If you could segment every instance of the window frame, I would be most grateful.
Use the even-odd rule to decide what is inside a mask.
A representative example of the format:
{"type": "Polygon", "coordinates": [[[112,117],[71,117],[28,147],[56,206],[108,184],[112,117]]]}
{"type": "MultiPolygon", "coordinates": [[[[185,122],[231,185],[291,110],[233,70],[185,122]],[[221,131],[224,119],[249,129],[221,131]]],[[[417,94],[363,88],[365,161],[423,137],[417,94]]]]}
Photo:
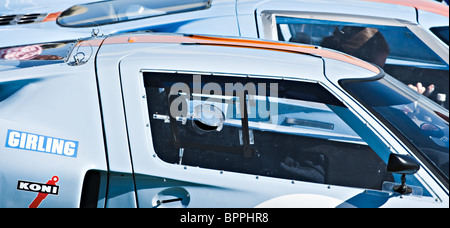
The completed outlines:
{"type": "Polygon", "coordinates": [[[341,22],[347,23],[364,24],[380,26],[388,26],[405,27],[409,30],[430,48],[443,62],[447,64],[447,70],[449,63],[449,49],[443,45],[441,41],[435,38],[434,34],[430,34],[430,32],[426,31],[417,24],[404,20],[387,18],[346,14],[326,13],[296,11],[265,10],[261,10],[261,24],[262,36],[267,39],[278,41],[278,37],[276,17],[289,17],[305,19],[323,20],[341,22]]]}
{"type": "MultiPolygon", "coordinates": [[[[335,93],[332,92],[327,86],[322,83],[318,81],[304,80],[296,80],[288,79],[281,77],[254,76],[249,77],[248,75],[239,75],[224,73],[218,73],[192,72],[163,71],[153,70],[142,71],[142,80],[145,80],[143,75],[147,72],[154,73],[166,73],[175,74],[179,73],[184,74],[196,74],[208,76],[213,76],[228,77],[244,78],[252,80],[259,80],[257,79],[265,80],[267,79],[271,81],[280,80],[293,81],[297,81],[309,83],[314,83],[322,87],[322,89],[328,92],[334,98],[341,102],[342,106],[346,108],[351,112],[352,109],[346,106],[342,100],[337,98],[335,93]]],[[[365,141],[367,140],[362,139],[366,144],[376,155],[379,158],[387,165],[387,159],[381,156],[380,155],[378,150],[384,150],[380,153],[384,153],[389,151],[388,149],[382,148],[378,145],[370,145],[365,141]],[[372,147],[376,146],[376,149],[372,147]]],[[[249,175],[254,176],[259,174],[241,172],[228,170],[224,171],[245,175],[249,175]]],[[[365,189],[372,189],[371,187],[365,186],[356,186],[340,185],[338,186],[345,187],[353,187],[365,189]]],[[[182,164],[174,164],[171,162],[166,161],[161,158],[158,159],[159,161],[167,165],[173,165],[178,166],[182,164]]],[[[155,155],[159,157],[155,147],[154,146],[153,136],[150,144],[153,145],[153,150],[155,153],[155,155]]],[[[376,144],[382,143],[384,146],[386,142],[380,138],[378,142],[372,141],[371,144],[375,143],[376,144]]],[[[289,179],[272,176],[266,176],[272,178],[283,180],[291,180],[289,179]]],[[[220,170],[216,168],[202,167],[196,167],[201,169],[220,170]]],[[[150,113],[150,109],[148,109],[148,117],[152,118],[153,113],[150,113]]],[[[359,126],[366,125],[358,119],[359,126]]],[[[191,167],[195,167],[195,165],[187,165],[183,164],[183,166],[191,167]]],[[[336,185],[332,183],[321,183],[329,185],[329,184],[336,185]]],[[[314,183],[316,182],[303,181],[302,182],[314,183]]],[[[354,132],[354,127],[349,126],[353,130],[354,132]]],[[[363,131],[373,131],[367,129],[363,131]]],[[[245,148],[243,152],[245,156],[245,148]]],[[[175,120],[173,117],[171,120],[175,120]]],[[[149,131],[153,131],[150,128],[149,131]]],[[[152,132],[150,135],[154,135],[152,132]]],[[[248,129],[248,125],[246,128],[248,129]]],[[[374,134],[373,132],[370,134],[374,134]]],[[[148,102],[148,100],[145,101],[148,102]]],[[[244,126],[241,127],[244,128],[244,126]]],[[[364,136],[367,137],[367,135],[364,136]]]]}

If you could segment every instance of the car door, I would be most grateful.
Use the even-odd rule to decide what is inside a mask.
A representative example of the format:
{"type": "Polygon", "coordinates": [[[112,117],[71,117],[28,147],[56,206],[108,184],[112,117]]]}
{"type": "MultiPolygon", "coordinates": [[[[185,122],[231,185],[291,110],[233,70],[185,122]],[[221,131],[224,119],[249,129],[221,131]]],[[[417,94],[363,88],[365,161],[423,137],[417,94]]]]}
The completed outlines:
{"type": "MultiPolygon", "coordinates": [[[[368,128],[338,99],[320,82],[308,80],[284,80],[280,77],[248,77],[233,70],[232,72],[214,71],[213,68],[231,64],[246,66],[250,58],[239,58],[229,62],[217,62],[217,50],[201,55],[205,47],[184,46],[181,52],[166,46],[169,50],[151,49],[122,58],[119,65],[127,128],[135,181],[138,207],[347,207],[416,206],[421,202],[427,205],[434,202],[434,198],[411,196],[402,201],[399,196],[382,190],[384,182],[395,182],[399,177],[385,171],[390,149],[368,128]]],[[[322,71],[320,58],[310,64],[322,71]]],[[[413,182],[423,189],[422,183],[413,177],[413,182]]],[[[269,69],[274,66],[265,62],[261,64],[269,69]]],[[[259,71],[249,66],[244,71],[259,71]]]]}

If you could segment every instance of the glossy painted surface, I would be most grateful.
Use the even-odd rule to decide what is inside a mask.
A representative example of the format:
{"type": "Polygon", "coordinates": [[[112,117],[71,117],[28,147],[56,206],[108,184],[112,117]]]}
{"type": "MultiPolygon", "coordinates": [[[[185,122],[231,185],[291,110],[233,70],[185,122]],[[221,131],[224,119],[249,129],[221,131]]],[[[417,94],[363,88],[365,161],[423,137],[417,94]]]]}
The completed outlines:
{"type": "MultiPolygon", "coordinates": [[[[429,12],[442,7],[425,8],[419,5],[389,4],[370,1],[344,0],[335,5],[329,1],[256,1],[214,0],[208,9],[85,28],[60,27],[54,17],[69,6],[31,1],[6,1],[0,13],[44,13],[46,22],[0,27],[0,98],[0,207],[79,207],[83,206],[106,207],[448,207],[448,177],[437,171],[448,163],[448,111],[437,106],[389,76],[388,85],[396,92],[385,99],[392,100],[399,94],[420,102],[402,106],[400,114],[406,114],[440,147],[447,148],[447,154],[429,150],[426,154],[382,116],[373,111],[371,106],[342,86],[341,80],[378,81],[385,71],[380,68],[349,55],[314,45],[282,42],[277,26],[291,21],[277,18],[294,18],[294,24],[309,23],[354,26],[373,26],[377,28],[401,28],[424,43],[437,62],[401,61],[389,57],[385,64],[444,72],[447,82],[436,86],[448,85],[448,47],[427,29],[448,25],[448,16],[429,12]],[[286,92],[280,92],[280,97],[256,98],[260,105],[278,104],[279,115],[273,115],[274,122],[262,117],[247,120],[247,124],[239,124],[238,119],[224,115],[222,140],[192,130],[194,121],[180,119],[180,145],[168,140],[171,131],[166,117],[153,100],[164,99],[161,95],[165,88],[163,76],[191,85],[190,78],[195,79],[197,74],[214,89],[221,83],[274,83],[281,86],[288,81],[306,90],[293,91],[296,95],[315,87],[329,99],[318,99],[303,95],[298,97],[286,92]],[[390,153],[407,154],[419,161],[422,166],[416,174],[407,176],[407,184],[413,187],[414,194],[402,196],[392,190],[393,182],[400,183],[400,175],[386,173],[385,167],[390,153]],[[254,150],[249,158],[200,150],[206,146],[197,143],[209,143],[206,148],[229,152],[228,143],[239,148],[243,145],[254,150]],[[344,155],[358,152],[374,151],[371,161],[357,158],[345,159],[344,155]],[[343,168],[362,164],[351,171],[325,165],[329,160],[345,162],[343,168]],[[305,147],[320,155],[307,160],[295,157],[296,151],[303,156],[305,147]],[[353,174],[373,175],[378,178],[348,178],[353,174]],[[333,154],[343,144],[347,153],[333,154]],[[343,175],[323,175],[327,169],[343,175]],[[16,7],[15,3],[30,3],[30,7],[16,7]],[[440,121],[446,121],[447,130],[442,135],[439,129],[446,128],[440,121]],[[192,154],[198,154],[209,162],[196,159],[192,154]],[[309,169],[310,179],[301,176],[309,169]],[[250,169],[255,164],[266,169],[250,169]],[[363,167],[376,167],[365,173],[363,167]],[[153,79],[163,81],[159,84],[152,84],[153,79]],[[388,181],[385,187],[380,186],[383,180],[388,181]],[[153,34],[142,30],[165,33],[153,34]],[[249,37],[255,39],[240,39],[236,37],[249,37]],[[267,139],[266,133],[274,137],[267,139]]],[[[373,97],[383,99],[384,92],[373,97]]],[[[189,101],[188,105],[197,105],[196,101],[189,101]]],[[[240,98],[232,98],[237,105],[240,98]]]]}
{"type": "MultiPolygon", "coordinates": [[[[414,149],[346,91],[339,83],[342,79],[364,81],[378,80],[382,75],[349,62],[344,62],[332,57],[341,54],[328,50],[321,50],[308,46],[223,37],[187,36],[163,34],[134,33],[102,38],[96,38],[74,42],[74,47],[65,60],[40,66],[10,69],[1,72],[0,83],[0,97],[0,170],[2,178],[0,207],[77,207],[85,205],[100,207],[448,207],[448,184],[436,176],[433,166],[425,162],[414,149]],[[414,187],[414,194],[402,196],[381,186],[372,187],[366,178],[359,178],[358,188],[348,183],[354,178],[334,176],[321,180],[317,175],[311,180],[294,177],[290,178],[281,173],[254,173],[250,170],[239,172],[234,167],[215,168],[214,163],[195,165],[196,159],[192,160],[192,148],[187,147],[183,159],[176,163],[168,162],[161,148],[173,149],[171,140],[165,144],[155,138],[166,137],[170,124],[156,117],[151,110],[163,107],[163,103],[155,103],[163,93],[166,83],[189,81],[196,75],[205,82],[216,83],[258,82],[279,85],[279,97],[267,98],[270,103],[279,102],[277,116],[290,120],[277,122],[277,128],[271,128],[267,119],[259,119],[259,124],[248,118],[247,130],[252,128],[254,145],[260,152],[247,159],[257,162],[271,154],[285,165],[266,163],[267,167],[301,167],[291,159],[281,157],[287,151],[275,150],[274,144],[289,148],[300,140],[309,139],[302,147],[314,146],[313,141],[325,139],[319,146],[352,146],[345,151],[351,153],[369,147],[375,152],[377,164],[385,166],[389,153],[408,154],[419,161],[421,166],[416,174],[407,176],[407,184],[414,187]],[[304,87],[307,94],[322,91],[326,96],[317,94],[318,98],[285,92],[282,85],[288,86],[292,83],[304,87]],[[273,134],[273,143],[263,140],[266,134],[273,134]],[[314,118],[310,122],[299,121],[306,118],[314,118]],[[283,141],[276,141],[282,131],[283,141]],[[297,50],[311,50],[308,54],[297,50]],[[309,117],[308,112],[315,113],[309,117]]],[[[220,135],[228,140],[218,140],[202,133],[179,136],[220,143],[236,142],[239,147],[239,133],[220,135]]],[[[222,134],[234,129],[237,120],[227,116],[222,134]]],[[[225,156],[230,160],[244,158],[238,154],[218,153],[217,158],[225,156]]],[[[326,155],[345,162],[331,149],[321,151],[326,155]]],[[[430,106],[448,118],[448,112],[424,99],[430,106]]],[[[367,175],[389,174],[381,168],[375,168],[367,175]]],[[[180,123],[178,127],[189,129],[194,125],[180,123]]],[[[406,88],[394,83],[391,87],[402,91],[406,88]]],[[[413,98],[423,100],[421,95],[408,93],[413,98]]],[[[393,180],[398,183],[401,177],[394,173],[393,180]]],[[[304,152],[293,150],[293,155],[304,152]]],[[[335,165],[329,167],[339,172],[335,165]]]]}

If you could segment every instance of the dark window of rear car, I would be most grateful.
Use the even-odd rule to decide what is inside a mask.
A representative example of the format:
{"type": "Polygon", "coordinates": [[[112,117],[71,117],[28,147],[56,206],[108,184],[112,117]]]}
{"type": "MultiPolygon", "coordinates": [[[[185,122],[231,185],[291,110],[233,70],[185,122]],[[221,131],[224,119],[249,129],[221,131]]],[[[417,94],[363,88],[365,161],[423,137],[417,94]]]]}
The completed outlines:
{"type": "Polygon", "coordinates": [[[444,42],[448,45],[449,45],[449,26],[445,26],[441,27],[436,27],[430,28],[431,31],[444,42]]]}

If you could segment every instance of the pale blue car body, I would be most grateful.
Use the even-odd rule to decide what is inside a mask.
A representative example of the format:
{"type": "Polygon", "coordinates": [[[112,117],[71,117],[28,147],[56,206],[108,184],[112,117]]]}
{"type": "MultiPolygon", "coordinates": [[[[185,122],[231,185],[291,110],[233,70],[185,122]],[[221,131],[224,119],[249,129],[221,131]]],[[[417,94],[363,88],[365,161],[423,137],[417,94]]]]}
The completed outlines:
{"type": "MultiPolygon", "coordinates": [[[[427,29],[432,27],[448,25],[448,18],[403,6],[391,6],[370,2],[342,1],[335,7],[323,8],[323,1],[254,1],[214,0],[208,9],[86,28],[66,28],[53,22],[0,26],[0,46],[7,47],[36,44],[68,42],[67,52],[62,59],[42,61],[0,60],[0,207],[174,207],[178,208],[193,207],[249,208],[256,207],[449,207],[448,180],[436,174],[435,167],[411,149],[407,141],[390,128],[372,111],[354,97],[340,84],[340,80],[372,80],[383,76],[383,71],[377,73],[357,65],[320,54],[305,54],[283,50],[285,43],[273,43],[277,48],[225,45],[220,39],[234,39],[227,36],[261,38],[270,44],[269,40],[278,40],[278,35],[274,33],[271,13],[291,14],[293,8],[308,5],[302,12],[311,12],[320,18],[360,18],[361,9],[372,8],[361,17],[368,23],[408,27],[426,43],[442,60],[442,64],[434,67],[448,71],[448,46],[427,29]],[[163,120],[149,112],[149,103],[144,79],[146,74],[186,74],[254,80],[290,81],[320,85],[347,108],[354,119],[347,120],[353,129],[365,133],[356,137],[342,121],[333,125],[333,130],[339,131],[331,137],[326,131],[308,128],[304,133],[338,142],[349,142],[359,145],[370,145],[386,166],[390,154],[409,155],[419,162],[421,168],[415,173],[407,176],[407,184],[413,188],[413,194],[398,194],[390,184],[376,189],[269,176],[186,164],[169,162],[156,150],[151,124],[163,120]],[[213,44],[157,42],[140,42],[139,38],[162,35],[138,30],[175,33],[174,38],[182,34],[213,34],[225,37],[212,37],[213,44]],[[429,14],[432,19],[427,20],[420,16],[429,14]]],[[[319,114],[310,116],[312,125],[330,118],[321,106],[307,109],[296,103],[295,111],[279,109],[284,119],[308,112],[319,114]]],[[[446,158],[448,163],[448,123],[442,138],[434,139],[447,148],[446,158]]],[[[416,93],[404,92],[418,100],[430,101],[416,93]]],[[[434,108],[448,118],[448,110],[430,105],[434,108]]],[[[336,52],[312,46],[306,46],[313,49],[341,55],[336,52]]],[[[396,80],[395,88],[402,91],[408,89],[396,80]]],[[[394,182],[400,183],[400,174],[394,174],[394,182]]],[[[262,41],[249,39],[242,42],[255,43],[262,41]]],[[[48,13],[65,10],[54,7],[48,13]]],[[[236,123],[231,118],[226,124],[230,126],[236,123]]]]}
{"type": "MultiPolygon", "coordinates": [[[[276,177],[184,164],[187,157],[174,164],[166,160],[156,148],[156,137],[162,129],[153,129],[155,123],[168,128],[170,120],[158,117],[158,113],[150,113],[148,107],[158,107],[143,80],[147,74],[198,75],[208,78],[240,80],[272,80],[280,83],[284,81],[319,86],[336,99],[332,102],[349,108],[344,112],[354,117],[345,121],[362,137],[349,133],[337,123],[332,129],[316,123],[335,121],[317,104],[308,109],[302,108],[304,103],[294,103],[290,111],[284,108],[288,103],[280,103],[279,115],[294,119],[306,112],[317,112],[316,116],[303,117],[312,119],[302,133],[314,138],[330,134],[329,142],[345,142],[358,147],[368,144],[377,152],[385,168],[389,154],[407,154],[421,161],[411,150],[376,117],[343,89],[339,82],[343,79],[369,80],[383,76],[383,72],[358,60],[356,65],[333,58],[342,54],[327,50],[321,52],[326,57],[282,51],[286,44],[252,40],[234,40],[225,45],[222,37],[196,38],[192,41],[172,42],[163,39],[188,39],[184,36],[161,34],[165,38],[158,41],[147,41],[158,35],[133,33],[105,38],[94,38],[78,42],[64,61],[50,62],[41,66],[23,65],[2,71],[0,79],[0,141],[1,207],[259,207],[448,207],[448,185],[433,172],[433,168],[421,162],[419,171],[407,177],[407,185],[416,186],[413,194],[402,195],[387,187],[365,188],[276,177]]],[[[253,131],[272,132],[263,119],[249,125],[253,131]]],[[[236,124],[232,118],[225,122],[224,128],[236,124]]],[[[433,105],[442,114],[448,116],[448,111],[433,105]]],[[[419,100],[427,99],[418,94],[410,93],[419,100]]],[[[335,113],[342,110],[330,104],[335,113]]],[[[448,129],[441,140],[448,140],[448,129]]],[[[258,135],[254,135],[255,144],[259,144],[258,135]]],[[[395,183],[400,181],[399,175],[394,175],[395,183]]],[[[287,145],[295,142],[287,140],[281,143],[287,145]]],[[[304,49],[309,50],[310,46],[294,47],[304,49]]],[[[162,148],[172,148],[170,142],[162,148]]],[[[340,177],[345,181],[353,177],[340,177]]],[[[378,172],[387,173],[384,167],[378,172]]]]}

